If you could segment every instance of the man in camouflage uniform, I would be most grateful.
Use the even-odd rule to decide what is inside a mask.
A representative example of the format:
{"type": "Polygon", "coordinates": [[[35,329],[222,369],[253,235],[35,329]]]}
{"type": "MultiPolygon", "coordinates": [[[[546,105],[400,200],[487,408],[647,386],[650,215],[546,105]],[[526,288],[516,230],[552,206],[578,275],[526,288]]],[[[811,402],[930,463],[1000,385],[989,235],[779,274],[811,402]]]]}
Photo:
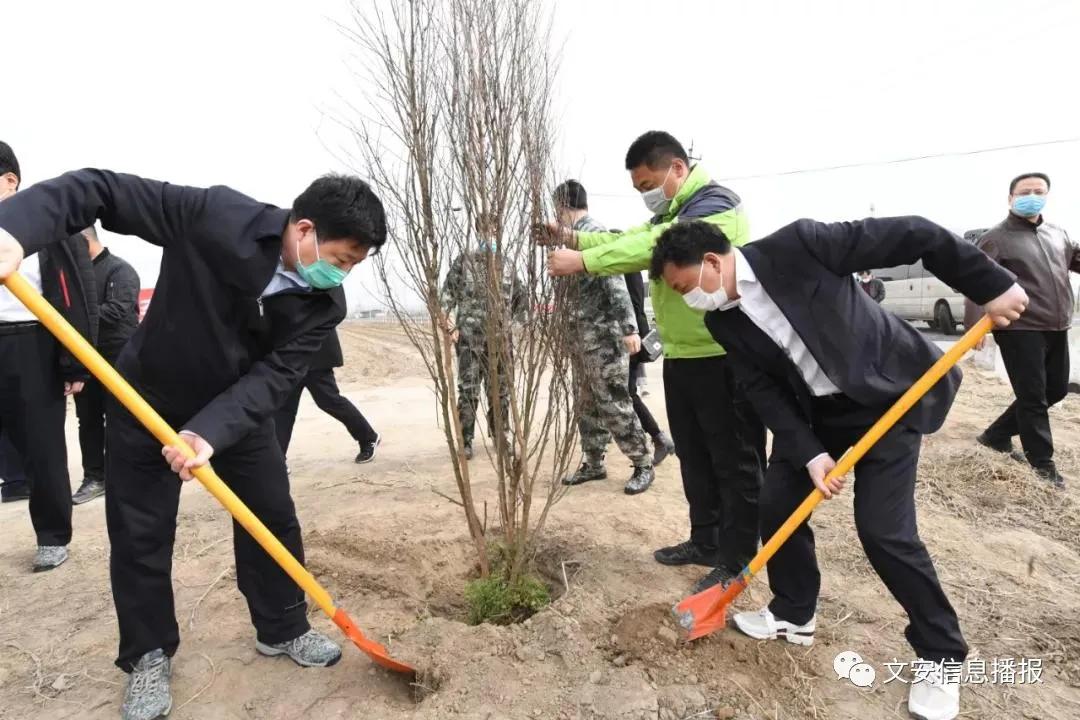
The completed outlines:
{"type": "MultiPolygon", "coordinates": [[[[619,276],[605,277],[580,274],[566,280],[576,286],[567,294],[576,301],[571,311],[578,335],[581,339],[580,352],[574,363],[577,376],[576,389],[580,393],[579,428],[584,458],[582,465],[573,475],[562,480],[567,486],[607,478],[604,459],[607,446],[613,436],[621,451],[633,462],[634,470],[624,489],[627,494],[638,494],[648,489],[655,477],[652,457],[647,446],[645,433],[635,412],[628,388],[629,354],[640,350],[640,340],[632,304],[624,281],[619,276]]],[[[568,180],[556,188],[554,199],[560,222],[576,230],[601,231],[605,229],[588,215],[587,195],[583,186],[575,180],[568,180]]]]}
{"type": "Polygon", "coordinates": [[[520,281],[498,252],[495,222],[480,220],[476,224],[481,245],[474,251],[463,253],[453,261],[442,289],[443,307],[448,329],[455,343],[458,361],[458,412],[462,427],[466,459],[472,459],[477,409],[482,387],[487,407],[488,435],[494,436],[496,421],[490,402],[494,378],[488,367],[492,353],[489,347],[489,332],[494,332],[494,348],[500,355],[499,410],[504,433],[509,431],[509,383],[505,374],[510,362],[511,344],[510,324],[513,316],[518,316],[525,308],[525,296],[520,281]],[[500,278],[502,318],[489,317],[490,291],[488,282],[489,272],[500,278]],[[452,313],[456,316],[452,323],[449,319],[452,313]]]}

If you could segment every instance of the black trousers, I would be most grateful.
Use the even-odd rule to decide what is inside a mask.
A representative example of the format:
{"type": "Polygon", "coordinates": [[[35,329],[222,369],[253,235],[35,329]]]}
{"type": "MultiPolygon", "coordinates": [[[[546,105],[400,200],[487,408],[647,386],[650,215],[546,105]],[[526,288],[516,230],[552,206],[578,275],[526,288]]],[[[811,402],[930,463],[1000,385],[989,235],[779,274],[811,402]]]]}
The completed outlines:
{"type": "Polygon", "coordinates": [[[97,379],[92,378],[86,382],[83,390],[74,396],[78,421],[78,431],[82,460],[84,481],[105,482],[106,424],[106,396],[107,392],[97,379]]]}
{"type": "Polygon", "coordinates": [[[3,489],[5,493],[26,487],[27,482],[23,462],[11,441],[8,432],[4,431],[0,435],[0,477],[3,481],[3,489]]]}
{"type": "Polygon", "coordinates": [[[720,548],[724,566],[733,571],[742,570],[757,550],[758,497],[762,481],[765,452],[765,429],[750,405],[737,394],[732,371],[725,356],[697,359],[669,359],[664,361],[664,381],[669,424],[679,460],[685,495],[689,504],[692,542],[707,548],[720,548]]]}
{"type": "MultiPolygon", "coordinates": [[[[909,616],[905,636],[919,657],[930,661],[963,660],[968,652],[956,615],[942,589],[929,554],[918,535],[914,492],[921,435],[899,423],[871,448],[855,468],[854,511],[858,537],[874,570],[909,616]]],[[[774,597],[769,607],[778,618],[797,624],[806,624],[815,613],[820,584],[813,533],[808,523],[802,523],[768,563],[768,578],[774,597]]],[[[781,457],[775,449],[768,467],[760,499],[761,539],[767,541],[814,488],[806,468],[781,457]]],[[[815,400],[814,430],[831,457],[838,459],[885,411],[863,408],[842,395],[815,400]]]]}
{"type": "Polygon", "coordinates": [[[639,361],[630,360],[628,387],[635,412],[646,434],[655,439],[661,432],[660,427],[648,408],[638,394],[637,377],[638,368],[642,365],[639,361]]]}
{"type": "MultiPolygon", "coordinates": [[[[111,548],[110,576],[120,635],[117,665],[128,673],[140,656],[159,647],[172,656],[180,643],[175,614],[171,570],[181,483],[162,458],[160,445],[116,400],[109,399],[106,513],[111,548]]],[[[283,456],[270,421],[238,443],[214,456],[211,463],[220,477],[301,563],[304,559],[301,531],[290,494],[283,456]]],[[[246,599],[258,639],[266,643],[285,642],[309,630],[304,593],[239,524],[232,523],[237,584],[246,599]]]]}
{"type": "Polygon", "coordinates": [[[1070,366],[1067,331],[1045,331],[1007,330],[994,332],[994,338],[1001,350],[1002,356],[1016,399],[985,431],[991,439],[1004,440],[1019,435],[1026,456],[1030,464],[1036,467],[1044,467],[1052,462],[1054,451],[1048,408],[1063,399],[1067,395],[1070,366]]]}
{"type": "Polygon", "coordinates": [[[22,461],[30,486],[29,512],[39,545],[65,546],[70,543],[72,532],[72,505],[64,427],[66,404],[62,382],[57,369],[57,342],[46,329],[35,324],[26,328],[0,327],[0,434],[7,435],[18,459],[22,461]]]}
{"type": "Polygon", "coordinates": [[[343,424],[354,440],[359,443],[373,442],[377,435],[366,419],[353,403],[341,395],[332,369],[309,370],[301,385],[296,388],[284,405],[275,415],[275,424],[278,441],[283,454],[287,454],[296,417],[298,406],[303,390],[307,388],[318,408],[343,424]]]}

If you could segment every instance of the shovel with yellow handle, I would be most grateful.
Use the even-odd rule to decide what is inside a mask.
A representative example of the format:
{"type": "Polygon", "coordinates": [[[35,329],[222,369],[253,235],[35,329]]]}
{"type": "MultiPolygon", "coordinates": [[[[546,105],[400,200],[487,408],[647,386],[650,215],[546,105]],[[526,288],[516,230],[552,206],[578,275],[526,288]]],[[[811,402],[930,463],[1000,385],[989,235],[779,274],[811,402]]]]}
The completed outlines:
{"type": "MultiPolygon", "coordinates": [[[[747,587],[751,578],[760,571],[789,537],[810,515],[823,498],[823,493],[815,488],[732,582],[726,588],[719,584],[687,598],[676,605],[673,611],[679,623],[687,632],[687,640],[695,640],[725,627],[728,607],[747,587]]],[[[826,477],[827,480],[845,476],[870,449],[939,380],[993,328],[990,316],[985,316],[916,381],[858,442],[843,455],[826,477]]]]}
{"type": "MultiPolygon", "coordinates": [[[[206,465],[191,472],[282,568],[333,621],[356,646],[378,664],[396,672],[415,674],[414,668],[391,658],[384,646],[365,637],[346,612],[335,605],[329,593],[301,564],[218,476],[210,466],[206,465]]],[[[13,273],[3,283],[42,323],[163,445],[180,448],[189,457],[194,457],[194,452],[164,420],[68,322],[18,273],[13,273]]]]}

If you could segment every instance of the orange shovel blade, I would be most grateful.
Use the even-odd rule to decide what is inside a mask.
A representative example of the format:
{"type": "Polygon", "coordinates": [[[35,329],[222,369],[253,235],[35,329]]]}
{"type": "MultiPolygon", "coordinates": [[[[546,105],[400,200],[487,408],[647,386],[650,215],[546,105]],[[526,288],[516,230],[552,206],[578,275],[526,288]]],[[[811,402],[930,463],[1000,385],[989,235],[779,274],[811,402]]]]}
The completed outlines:
{"type": "Polygon", "coordinates": [[[395,660],[389,656],[387,649],[379,643],[369,639],[363,634],[350,617],[343,609],[338,608],[332,617],[333,621],[341,630],[360,650],[366,654],[376,663],[394,672],[404,673],[415,676],[416,671],[413,667],[395,660]]]}
{"type": "Polygon", "coordinates": [[[703,637],[725,627],[728,608],[739,594],[747,587],[749,578],[745,575],[740,575],[725,588],[719,584],[684,599],[673,608],[673,613],[682,628],[687,632],[686,639],[690,641],[703,637]]]}

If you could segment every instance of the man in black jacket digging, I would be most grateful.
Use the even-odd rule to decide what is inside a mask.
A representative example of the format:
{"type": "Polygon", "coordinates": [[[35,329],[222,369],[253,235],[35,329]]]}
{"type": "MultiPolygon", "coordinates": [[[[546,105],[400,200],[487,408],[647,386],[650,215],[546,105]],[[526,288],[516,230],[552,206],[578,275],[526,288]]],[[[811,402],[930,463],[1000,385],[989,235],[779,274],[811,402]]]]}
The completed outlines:
{"type": "MultiPolygon", "coordinates": [[[[0,435],[7,439],[0,445],[8,481],[15,475],[23,475],[26,487],[2,487],[4,501],[29,496],[29,510],[38,548],[32,565],[35,572],[51,570],[66,562],[72,533],[72,505],[64,427],[67,396],[80,392],[90,375],[7,289],[0,286],[0,435]]],[[[81,227],[55,238],[56,242],[26,262],[25,278],[77,329],[93,342],[97,327],[97,307],[94,276],[85,242],[77,232],[81,227]]],[[[34,190],[17,191],[21,183],[20,167],[11,147],[0,141],[0,209],[18,203],[20,195],[34,190]]]]}
{"type": "MultiPolygon", "coordinates": [[[[90,168],[40,183],[0,205],[0,280],[18,269],[22,259],[100,220],[105,229],[139,237],[164,249],[153,304],[116,362],[119,371],[190,445],[196,456],[187,460],[178,448],[163,448],[131,415],[114,403],[109,413],[106,508],[111,548],[110,570],[120,636],[117,666],[131,673],[121,714],[124,720],[151,720],[169,712],[171,659],[179,644],[171,581],[171,563],[181,480],[191,480],[193,470],[213,459],[218,474],[294,556],[303,561],[301,534],[272,420],[273,413],[305,375],[310,358],[346,311],[326,290],[340,285],[349,271],[385,242],[386,228],[383,206],[365,182],[352,176],[326,176],[315,181],[287,209],[261,203],[225,186],[196,189],[90,168]]],[[[286,655],[302,666],[327,666],[339,661],[340,649],[327,637],[309,628],[304,593],[237,523],[233,523],[237,580],[256,628],[256,650],[263,655],[286,655]]]]}
{"type": "MultiPolygon", "coordinates": [[[[970,244],[923,218],[910,217],[827,224],[802,219],[742,248],[734,248],[719,227],[702,223],[679,224],[666,231],[657,244],[651,269],[693,307],[706,311],[706,325],[714,338],[728,349],[736,378],[773,436],[772,450],[759,501],[760,536],[767,541],[815,486],[828,498],[843,489],[844,479],[824,480],[838,458],[941,356],[941,351],[908,324],[882,308],[857,286],[852,274],[861,268],[902,266],[916,262],[981,305],[1000,327],[1018,319],[1028,300],[1011,275],[970,244]]],[[[906,637],[920,658],[936,665],[924,682],[912,683],[908,709],[923,720],[949,720],[959,713],[959,682],[943,674],[943,661],[962,662],[968,653],[956,615],[940,585],[930,557],[917,532],[914,491],[921,437],[940,428],[960,386],[961,370],[953,368],[855,466],[855,525],[870,563],[909,617],[906,637]]],[[[760,640],[783,638],[803,646],[812,644],[820,580],[810,524],[802,523],[767,564],[773,601],[759,612],[738,613],[732,618],[738,630],[760,640]]]]}
{"type": "MultiPolygon", "coordinates": [[[[140,289],[139,277],[132,266],[112,253],[100,241],[93,226],[82,231],[94,269],[99,309],[99,324],[97,348],[104,358],[114,365],[123,347],[138,327],[138,297],[140,289]]],[[[82,392],[74,397],[79,424],[79,440],[84,474],[81,486],[71,499],[75,505],[83,504],[105,493],[105,454],[106,400],[107,392],[96,378],[89,378],[82,392]]]]}

